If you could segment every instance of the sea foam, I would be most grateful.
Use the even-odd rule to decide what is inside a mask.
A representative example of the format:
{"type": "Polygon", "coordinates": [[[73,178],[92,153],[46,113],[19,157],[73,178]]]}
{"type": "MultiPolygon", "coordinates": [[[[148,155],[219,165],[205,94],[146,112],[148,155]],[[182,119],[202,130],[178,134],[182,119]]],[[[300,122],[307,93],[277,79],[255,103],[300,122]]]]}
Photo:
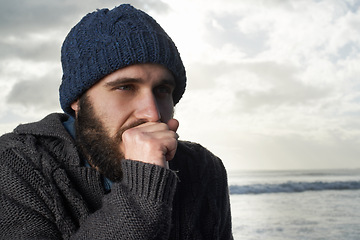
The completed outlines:
{"type": "Polygon", "coordinates": [[[344,181],[324,182],[320,181],[312,182],[297,182],[289,181],[284,183],[274,184],[263,184],[241,185],[231,185],[229,188],[231,194],[253,194],[276,193],[292,193],[310,191],[335,190],[355,190],[360,189],[360,181],[344,181]]]}

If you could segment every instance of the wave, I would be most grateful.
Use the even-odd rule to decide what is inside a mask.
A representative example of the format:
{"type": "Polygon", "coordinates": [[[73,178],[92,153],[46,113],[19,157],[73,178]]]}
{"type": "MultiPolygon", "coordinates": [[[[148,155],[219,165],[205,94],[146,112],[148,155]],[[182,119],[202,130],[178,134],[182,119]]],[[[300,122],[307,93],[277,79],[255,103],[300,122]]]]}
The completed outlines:
{"type": "Polygon", "coordinates": [[[285,183],[275,184],[264,184],[242,185],[233,185],[229,186],[230,194],[254,194],[277,193],[293,193],[309,191],[337,190],[356,190],[360,189],[360,181],[347,181],[325,182],[320,181],[312,182],[294,182],[290,181],[285,183]]]}

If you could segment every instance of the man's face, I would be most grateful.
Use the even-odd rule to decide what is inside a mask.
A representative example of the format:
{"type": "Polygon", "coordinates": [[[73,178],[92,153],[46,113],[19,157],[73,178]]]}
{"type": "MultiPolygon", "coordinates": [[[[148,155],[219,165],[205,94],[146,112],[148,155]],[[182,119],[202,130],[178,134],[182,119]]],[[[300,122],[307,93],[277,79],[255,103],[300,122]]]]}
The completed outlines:
{"type": "Polygon", "coordinates": [[[118,70],[102,79],[87,91],[82,98],[71,105],[76,114],[76,127],[77,141],[80,149],[93,167],[97,168],[100,172],[114,181],[119,180],[121,172],[114,173],[114,168],[120,166],[120,162],[123,157],[121,149],[122,145],[121,137],[123,132],[128,129],[147,122],[162,122],[167,123],[173,116],[173,104],[172,93],[175,87],[175,81],[173,76],[170,71],[161,65],[153,64],[137,64],[118,70]]]}

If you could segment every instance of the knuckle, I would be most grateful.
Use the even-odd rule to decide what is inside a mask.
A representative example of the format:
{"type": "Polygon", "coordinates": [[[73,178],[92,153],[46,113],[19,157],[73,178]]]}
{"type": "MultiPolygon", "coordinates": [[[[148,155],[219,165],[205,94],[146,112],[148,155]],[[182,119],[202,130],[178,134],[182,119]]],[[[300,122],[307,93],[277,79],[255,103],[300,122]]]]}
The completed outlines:
{"type": "Polygon", "coordinates": [[[122,133],[122,139],[125,141],[129,140],[133,134],[133,133],[132,129],[130,129],[126,130],[126,131],[122,133]]]}

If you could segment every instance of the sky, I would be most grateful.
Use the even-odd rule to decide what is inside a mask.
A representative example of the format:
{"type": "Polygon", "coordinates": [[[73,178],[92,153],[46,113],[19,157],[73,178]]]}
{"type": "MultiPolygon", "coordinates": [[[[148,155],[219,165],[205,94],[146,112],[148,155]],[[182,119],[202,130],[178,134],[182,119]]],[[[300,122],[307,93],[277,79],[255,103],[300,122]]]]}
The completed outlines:
{"type": "Polygon", "coordinates": [[[360,0],[215,0],[211,1],[205,0],[136,0],[127,2],[104,0],[11,0],[0,0],[0,134],[12,131],[18,124],[37,121],[52,112],[62,112],[58,99],[58,90],[62,75],[60,51],[63,40],[72,27],[87,13],[102,8],[112,8],[122,3],[130,3],[151,15],[165,30],[177,45],[187,72],[187,89],[181,101],[176,105],[175,116],[180,122],[179,134],[181,139],[200,143],[222,159],[228,171],[243,170],[360,168],[360,13],[360,0]]]}

